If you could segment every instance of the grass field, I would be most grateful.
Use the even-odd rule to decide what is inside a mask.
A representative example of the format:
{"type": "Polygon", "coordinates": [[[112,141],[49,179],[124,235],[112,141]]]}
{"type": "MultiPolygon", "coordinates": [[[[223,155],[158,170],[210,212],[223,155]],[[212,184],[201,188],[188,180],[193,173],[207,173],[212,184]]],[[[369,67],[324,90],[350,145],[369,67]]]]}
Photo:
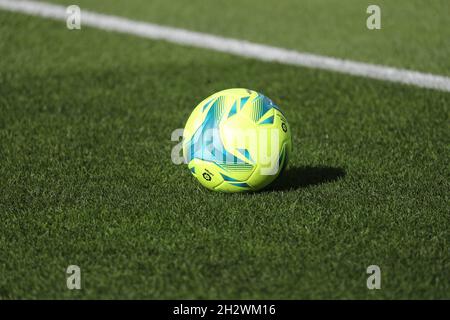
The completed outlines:
{"type": "MultiPolygon", "coordinates": [[[[363,299],[450,298],[449,221],[449,93],[328,72],[264,62],[89,28],[68,32],[64,23],[0,10],[0,298],[106,298],[309,299],[314,298],[363,299]],[[170,161],[172,130],[182,128],[195,105],[213,92],[232,87],[247,87],[266,94],[283,109],[291,125],[295,150],[285,175],[265,191],[248,194],[211,193],[196,182],[185,165],[177,166],[170,161]],[[82,291],[66,289],[66,267],[72,264],[82,267],[82,291]],[[381,266],[382,290],[366,289],[366,267],[373,264],[381,266]]],[[[312,34],[297,33],[299,23],[287,3],[276,7],[277,16],[286,13],[288,18],[272,23],[273,28],[259,29],[260,21],[270,20],[273,12],[266,7],[256,6],[257,18],[243,30],[243,13],[253,8],[254,0],[240,7],[224,5],[224,21],[216,18],[210,3],[197,21],[191,18],[202,1],[196,1],[184,11],[160,2],[129,1],[125,2],[78,1],[93,10],[313,52],[449,75],[449,52],[448,1],[389,2],[388,16],[402,17],[390,22],[376,36],[365,28],[365,2],[361,11],[361,30],[354,30],[355,18],[345,19],[347,12],[356,12],[355,1],[349,1],[338,14],[344,22],[330,22],[330,33],[324,24],[337,2],[309,2],[306,22],[312,34]],[[424,16],[422,21],[404,17],[410,11],[424,16]],[[232,27],[225,21],[237,21],[232,27]]]]}

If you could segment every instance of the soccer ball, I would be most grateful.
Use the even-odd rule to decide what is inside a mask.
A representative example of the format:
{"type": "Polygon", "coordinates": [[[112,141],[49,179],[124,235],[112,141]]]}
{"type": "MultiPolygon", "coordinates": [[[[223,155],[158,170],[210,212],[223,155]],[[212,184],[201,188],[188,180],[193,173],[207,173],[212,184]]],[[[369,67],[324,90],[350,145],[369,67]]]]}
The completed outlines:
{"type": "Polygon", "coordinates": [[[201,102],[193,111],[186,124],[183,135],[183,156],[191,172],[206,188],[217,191],[228,192],[254,191],[263,188],[276,179],[286,166],[292,149],[292,142],[290,129],[287,121],[280,109],[270,99],[259,93],[246,89],[229,89],[215,93],[201,102]]]}

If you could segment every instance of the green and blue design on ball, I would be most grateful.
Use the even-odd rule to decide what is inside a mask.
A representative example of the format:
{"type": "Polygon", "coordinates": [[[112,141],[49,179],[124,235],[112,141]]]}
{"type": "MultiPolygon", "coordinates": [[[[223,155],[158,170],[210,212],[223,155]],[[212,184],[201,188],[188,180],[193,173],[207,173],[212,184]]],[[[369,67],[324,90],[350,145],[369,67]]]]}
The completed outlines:
{"type": "Polygon", "coordinates": [[[227,192],[237,192],[258,190],[273,182],[287,164],[292,147],[291,134],[289,126],[285,117],[278,107],[267,97],[254,91],[246,89],[228,89],[216,93],[202,101],[194,110],[187,121],[183,136],[183,154],[188,167],[201,184],[211,190],[227,192]]]}

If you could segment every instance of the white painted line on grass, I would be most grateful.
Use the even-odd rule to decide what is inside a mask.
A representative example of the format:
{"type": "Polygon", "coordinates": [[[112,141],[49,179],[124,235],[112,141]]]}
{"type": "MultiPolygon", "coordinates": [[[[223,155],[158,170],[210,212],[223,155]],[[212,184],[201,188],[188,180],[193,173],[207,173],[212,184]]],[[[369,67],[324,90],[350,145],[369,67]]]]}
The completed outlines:
{"type": "MultiPolygon", "coordinates": [[[[174,43],[213,50],[256,59],[264,61],[274,61],[284,64],[328,70],[359,76],[407,84],[450,92],[450,77],[414,71],[335,58],[306,53],[240,40],[191,31],[149,23],[136,21],[120,17],[92,12],[83,9],[81,13],[81,25],[94,27],[100,29],[130,34],[146,38],[168,41],[174,43]]],[[[28,1],[0,0],[0,7],[6,10],[59,20],[66,21],[66,7],[42,2],[28,1]]]]}

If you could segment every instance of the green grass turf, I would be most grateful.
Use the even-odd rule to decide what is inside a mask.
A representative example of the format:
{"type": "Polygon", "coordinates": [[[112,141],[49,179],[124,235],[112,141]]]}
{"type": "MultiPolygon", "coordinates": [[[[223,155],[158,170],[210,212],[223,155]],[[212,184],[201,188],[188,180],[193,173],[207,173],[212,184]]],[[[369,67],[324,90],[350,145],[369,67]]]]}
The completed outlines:
{"type": "Polygon", "coordinates": [[[323,298],[449,298],[449,241],[448,123],[450,94],[327,72],[260,62],[217,53],[86,28],[69,32],[62,23],[0,11],[0,298],[323,298]],[[292,127],[295,150],[285,177],[269,190],[252,194],[224,194],[208,192],[195,181],[186,166],[175,166],[170,159],[172,130],[182,127],[195,104],[213,92],[230,87],[248,87],[266,94],[282,107],[292,127]],[[82,272],[82,291],[67,291],[65,268],[71,264],[80,265],[82,272]],[[366,288],[366,267],[372,264],[380,265],[382,272],[382,290],[370,291],[366,288]]]}
{"type": "MultiPolygon", "coordinates": [[[[88,9],[136,19],[259,42],[304,51],[367,62],[382,64],[441,74],[450,75],[450,29],[449,24],[450,0],[377,0],[376,2],[368,0],[244,0],[217,0],[213,1],[199,0],[151,0],[94,1],[90,0],[76,0],[82,9],[88,9]],[[368,30],[366,26],[367,15],[366,10],[370,4],[378,4],[381,9],[382,30],[368,30]]],[[[73,4],[73,0],[52,0],[67,5],[73,4]]]]}

